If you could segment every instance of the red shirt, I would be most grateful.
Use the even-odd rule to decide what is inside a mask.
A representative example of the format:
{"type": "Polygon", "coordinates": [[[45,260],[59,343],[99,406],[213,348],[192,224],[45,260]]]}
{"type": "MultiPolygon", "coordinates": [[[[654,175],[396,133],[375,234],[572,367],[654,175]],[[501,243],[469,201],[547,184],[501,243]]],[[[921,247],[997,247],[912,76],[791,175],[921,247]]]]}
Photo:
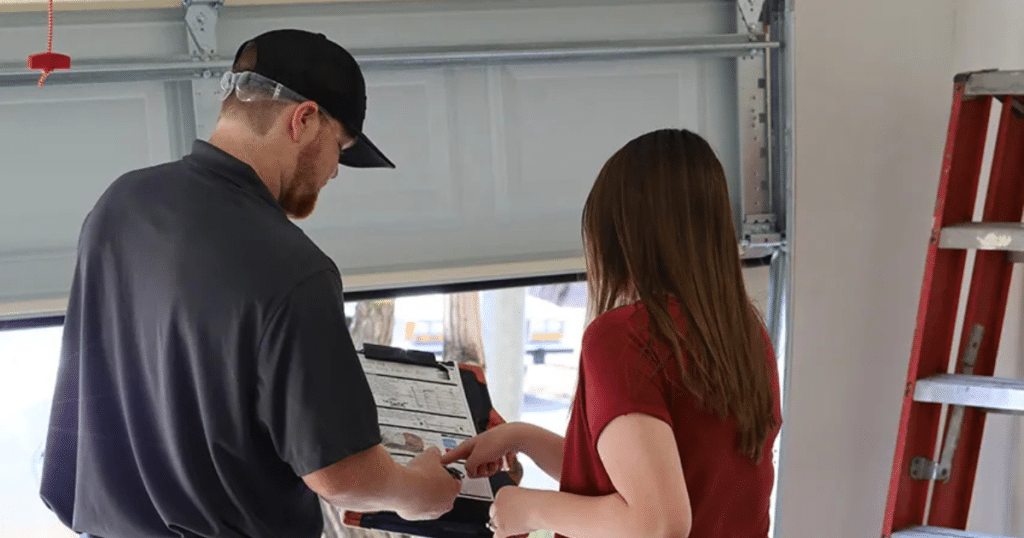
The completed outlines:
{"type": "MultiPolygon", "coordinates": [[[[615,418],[632,413],[643,413],[667,422],[674,431],[692,509],[691,538],[764,538],[769,534],[769,505],[774,476],[772,450],[778,427],[765,440],[762,460],[757,464],[736,450],[737,429],[734,418],[719,418],[714,412],[701,408],[693,395],[685,390],[673,390],[670,376],[679,376],[678,369],[671,364],[656,373],[651,360],[640,355],[649,333],[647,311],[641,304],[635,304],[605,313],[591,323],[583,337],[578,387],[567,431],[561,481],[561,491],[590,496],[603,496],[616,492],[598,454],[597,441],[604,428],[615,418]]],[[[781,424],[777,368],[771,343],[765,331],[764,340],[774,397],[777,423],[781,424]]],[[[655,348],[661,359],[674,360],[667,345],[660,345],[655,348]]],[[[669,310],[684,327],[677,304],[671,302],[669,310]]]]}

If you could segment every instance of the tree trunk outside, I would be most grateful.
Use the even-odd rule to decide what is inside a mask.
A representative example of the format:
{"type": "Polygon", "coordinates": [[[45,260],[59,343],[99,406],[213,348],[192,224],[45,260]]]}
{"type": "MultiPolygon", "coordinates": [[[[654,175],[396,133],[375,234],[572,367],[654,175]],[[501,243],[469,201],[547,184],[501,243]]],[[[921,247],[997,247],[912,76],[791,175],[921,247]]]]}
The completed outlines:
{"type": "MultiPolygon", "coordinates": [[[[480,300],[480,292],[467,292],[447,295],[444,325],[444,343],[443,360],[473,365],[483,368],[486,372],[486,365],[484,349],[480,300]]],[[[515,467],[510,470],[510,475],[517,484],[521,481],[523,474],[523,468],[517,459],[515,467]]]]}
{"type": "Polygon", "coordinates": [[[481,367],[485,364],[479,292],[466,292],[447,295],[444,323],[444,346],[443,357],[445,361],[469,364],[481,367]]]}
{"type": "Polygon", "coordinates": [[[391,345],[392,336],[395,322],[395,304],[394,299],[363,301],[357,303],[356,311],[350,330],[356,349],[361,349],[363,343],[386,345],[391,345]]]}

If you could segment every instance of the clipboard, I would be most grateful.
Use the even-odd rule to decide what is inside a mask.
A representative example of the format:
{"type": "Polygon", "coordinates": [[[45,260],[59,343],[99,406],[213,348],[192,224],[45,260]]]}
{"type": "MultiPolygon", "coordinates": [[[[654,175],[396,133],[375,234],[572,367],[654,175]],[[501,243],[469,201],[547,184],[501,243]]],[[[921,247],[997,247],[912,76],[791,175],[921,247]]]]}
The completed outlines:
{"type": "MultiPolygon", "coordinates": [[[[398,463],[404,464],[427,447],[436,446],[443,452],[454,448],[463,441],[505,422],[493,409],[482,369],[472,366],[438,361],[433,353],[369,344],[365,344],[359,356],[377,406],[384,447],[398,463]]],[[[488,479],[463,479],[463,488],[451,511],[436,520],[422,521],[407,521],[393,512],[363,513],[345,513],[345,525],[432,538],[492,538],[493,534],[487,527],[490,506],[497,491],[502,487],[517,484],[508,471],[500,471],[488,479]]],[[[459,462],[450,466],[465,476],[465,470],[459,462]]]]}

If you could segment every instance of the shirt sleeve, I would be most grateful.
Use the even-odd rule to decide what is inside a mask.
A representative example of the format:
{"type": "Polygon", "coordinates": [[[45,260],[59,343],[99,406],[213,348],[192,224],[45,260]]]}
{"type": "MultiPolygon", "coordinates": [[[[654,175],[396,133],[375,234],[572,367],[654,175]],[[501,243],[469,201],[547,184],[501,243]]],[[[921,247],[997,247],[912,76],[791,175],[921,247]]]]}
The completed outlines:
{"type": "Polygon", "coordinates": [[[622,311],[613,311],[610,316],[598,317],[586,331],[582,348],[584,374],[583,379],[587,420],[595,447],[604,429],[616,418],[633,413],[639,413],[651,416],[672,425],[664,369],[658,369],[654,360],[644,354],[644,342],[634,327],[635,317],[626,316],[622,311]]]}
{"type": "Polygon", "coordinates": [[[260,347],[259,372],[258,416],[268,430],[278,454],[301,477],[381,443],[376,406],[346,324],[340,277],[331,271],[324,271],[309,278],[298,285],[271,316],[265,328],[260,347]]]}

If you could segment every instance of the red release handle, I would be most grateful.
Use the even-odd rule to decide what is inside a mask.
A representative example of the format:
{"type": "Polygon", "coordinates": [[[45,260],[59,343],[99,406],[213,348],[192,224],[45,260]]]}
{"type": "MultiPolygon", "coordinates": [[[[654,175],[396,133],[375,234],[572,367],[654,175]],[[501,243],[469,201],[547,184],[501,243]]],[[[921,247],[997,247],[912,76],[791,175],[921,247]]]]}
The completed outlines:
{"type": "Polygon", "coordinates": [[[53,36],[53,0],[49,0],[48,11],[48,41],[47,52],[34,54],[30,55],[27,60],[28,69],[39,70],[43,72],[38,85],[41,87],[49,74],[55,70],[65,70],[70,69],[71,61],[69,56],[62,54],[52,52],[53,36]]]}
{"type": "Polygon", "coordinates": [[[27,63],[29,69],[49,72],[60,69],[65,70],[70,69],[71,61],[70,57],[64,54],[48,52],[29,55],[27,63]]]}

